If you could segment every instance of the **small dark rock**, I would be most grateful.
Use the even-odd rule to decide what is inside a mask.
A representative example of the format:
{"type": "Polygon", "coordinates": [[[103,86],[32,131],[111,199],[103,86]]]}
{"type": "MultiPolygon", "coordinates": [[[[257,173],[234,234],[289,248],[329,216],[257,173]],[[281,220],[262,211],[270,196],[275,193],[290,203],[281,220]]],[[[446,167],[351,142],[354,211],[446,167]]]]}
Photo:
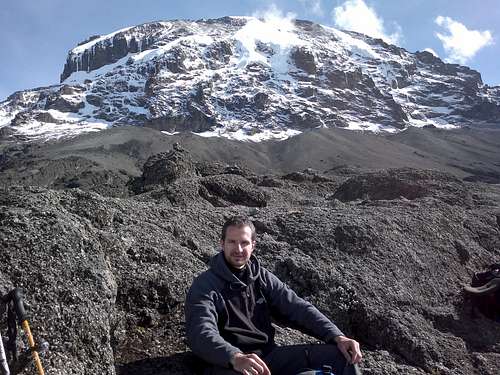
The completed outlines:
{"type": "Polygon", "coordinates": [[[456,240],[454,243],[455,248],[459,257],[461,264],[466,264],[470,259],[470,254],[463,242],[456,240]]]}

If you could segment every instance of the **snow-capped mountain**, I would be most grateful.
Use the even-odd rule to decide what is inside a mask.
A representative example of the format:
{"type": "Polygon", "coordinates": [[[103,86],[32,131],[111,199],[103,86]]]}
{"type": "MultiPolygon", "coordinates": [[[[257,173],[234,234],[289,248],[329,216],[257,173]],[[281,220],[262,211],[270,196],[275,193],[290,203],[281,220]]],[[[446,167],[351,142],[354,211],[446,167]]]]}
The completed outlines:
{"type": "Polygon", "coordinates": [[[500,124],[500,87],[490,87],[483,84],[479,73],[464,66],[446,63],[428,52],[411,53],[403,49],[358,33],[341,31],[307,21],[280,19],[260,19],[249,17],[226,17],[214,20],[153,22],[120,30],[108,35],[92,37],[69,51],[60,84],[17,92],[0,104],[0,129],[4,136],[14,135],[38,139],[56,138],[123,125],[149,126],[166,132],[191,131],[203,136],[225,136],[231,138],[257,140],[287,137],[315,127],[336,127],[393,132],[412,126],[454,127],[467,125],[500,124]]]}

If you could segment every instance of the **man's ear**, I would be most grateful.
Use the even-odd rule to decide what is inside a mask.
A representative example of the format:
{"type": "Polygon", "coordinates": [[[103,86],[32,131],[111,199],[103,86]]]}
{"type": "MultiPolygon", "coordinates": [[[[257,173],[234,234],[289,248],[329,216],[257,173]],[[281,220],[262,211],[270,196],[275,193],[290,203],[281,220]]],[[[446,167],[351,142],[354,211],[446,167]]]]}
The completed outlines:
{"type": "Polygon", "coordinates": [[[220,241],[220,246],[222,250],[224,247],[224,241],[222,238],[220,241]]]}

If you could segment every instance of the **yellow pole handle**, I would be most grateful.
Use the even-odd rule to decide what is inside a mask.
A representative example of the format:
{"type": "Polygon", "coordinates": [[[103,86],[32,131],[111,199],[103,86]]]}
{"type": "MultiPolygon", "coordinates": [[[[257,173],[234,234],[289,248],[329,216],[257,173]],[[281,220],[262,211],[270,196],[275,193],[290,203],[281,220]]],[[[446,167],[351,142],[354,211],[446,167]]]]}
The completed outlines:
{"type": "Polygon", "coordinates": [[[27,320],[22,321],[22,326],[27,336],[29,345],[32,352],[32,356],[39,375],[43,375],[45,374],[42,366],[40,358],[36,349],[35,343],[32,334],[27,320]]]}

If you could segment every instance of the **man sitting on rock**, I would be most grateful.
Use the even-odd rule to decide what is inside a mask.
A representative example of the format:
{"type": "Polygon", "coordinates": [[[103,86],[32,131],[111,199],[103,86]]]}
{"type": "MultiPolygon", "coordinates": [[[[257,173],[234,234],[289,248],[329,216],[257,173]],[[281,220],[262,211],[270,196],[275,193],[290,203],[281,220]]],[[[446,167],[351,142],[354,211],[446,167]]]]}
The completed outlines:
{"type": "Polygon", "coordinates": [[[205,373],[210,374],[281,375],[293,375],[305,368],[320,369],[324,364],[332,367],[336,375],[355,374],[355,369],[351,364],[359,363],[362,357],[358,342],[348,338],[324,315],[311,304],[298,296],[272,273],[260,265],[256,257],[252,255],[255,248],[256,234],[254,224],[246,217],[233,217],[225,223],[222,230],[221,243],[222,251],[212,258],[209,269],[195,279],[186,298],[186,332],[188,343],[194,353],[210,364],[205,373]],[[271,323],[271,317],[286,323],[327,343],[328,344],[282,346],[277,346],[274,342],[275,330],[271,323]]]}

